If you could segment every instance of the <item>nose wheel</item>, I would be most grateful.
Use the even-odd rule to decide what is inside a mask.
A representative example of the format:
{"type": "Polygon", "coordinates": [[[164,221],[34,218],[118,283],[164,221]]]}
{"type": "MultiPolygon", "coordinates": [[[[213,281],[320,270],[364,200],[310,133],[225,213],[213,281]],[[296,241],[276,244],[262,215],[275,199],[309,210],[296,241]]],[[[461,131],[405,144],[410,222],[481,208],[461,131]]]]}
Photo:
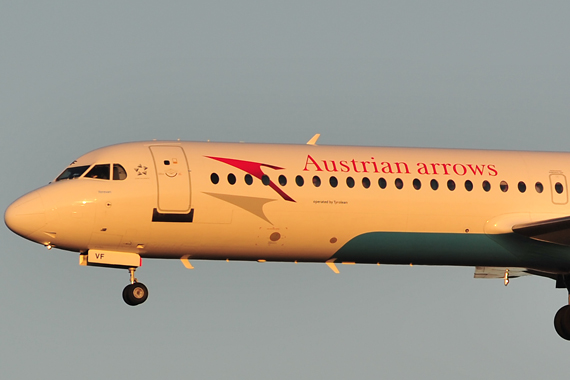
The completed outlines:
{"type": "Polygon", "coordinates": [[[130,279],[131,283],[124,288],[122,293],[123,299],[127,304],[131,306],[135,306],[141,304],[147,300],[148,296],[148,291],[147,287],[143,284],[138,282],[134,275],[136,268],[129,268],[130,275],[130,279]]]}

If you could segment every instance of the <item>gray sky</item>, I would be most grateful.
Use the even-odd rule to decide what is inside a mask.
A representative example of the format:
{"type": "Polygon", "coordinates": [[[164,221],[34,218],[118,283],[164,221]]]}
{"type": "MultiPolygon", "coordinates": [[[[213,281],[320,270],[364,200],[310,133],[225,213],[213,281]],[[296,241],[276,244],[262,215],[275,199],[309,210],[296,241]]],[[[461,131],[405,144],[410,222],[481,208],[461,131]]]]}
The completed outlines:
{"type": "MultiPolygon", "coordinates": [[[[567,151],[570,138],[569,2],[480,1],[467,3],[455,1],[316,1],[259,2],[247,1],[173,2],[124,1],[0,2],[0,173],[4,180],[0,197],[2,211],[17,197],[52,180],[68,163],[89,150],[120,142],[153,139],[304,143],[315,133],[322,133],[320,144],[450,147],[567,151]]],[[[554,289],[554,281],[540,278],[514,279],[506,289],[500,280],[473,280],[473,268],[342,266],[336,276],[323,264],[193,262],[196,269],[188,272],[179,261],[148,261],[136,274],[150,289],[149,301],[135,309],[124,304],[120,294],[128,279],[127,271],[79,267],[76,254],[47,249],[17,237],[4,227],[0,229],[0,378],[162,378],[335,379],[402,378],[473,379],[483,377],[556,378],[566,371],[568,343],[558,338],[551,324],[555,311],[566,302],[566,291],[554,289]]]]}

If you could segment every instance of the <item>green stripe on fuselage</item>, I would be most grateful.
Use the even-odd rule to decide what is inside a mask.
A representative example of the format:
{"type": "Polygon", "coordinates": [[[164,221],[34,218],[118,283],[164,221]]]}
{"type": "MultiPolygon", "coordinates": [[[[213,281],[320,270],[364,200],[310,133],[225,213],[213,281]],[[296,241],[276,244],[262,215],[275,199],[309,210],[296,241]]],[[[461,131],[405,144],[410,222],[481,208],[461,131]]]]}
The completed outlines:
{"type": "Polygon", "coordinates": [[[570,271],[570,248],[549,243],[540,242],[514,234],[491,235],[477,234],[383,232],[370,232],[358,236],[350,240],[331,257],[337,262],[346,262],[392,264],[444,265],[469,266],[522,267],[546,270],[565,271],[570,271]]]}

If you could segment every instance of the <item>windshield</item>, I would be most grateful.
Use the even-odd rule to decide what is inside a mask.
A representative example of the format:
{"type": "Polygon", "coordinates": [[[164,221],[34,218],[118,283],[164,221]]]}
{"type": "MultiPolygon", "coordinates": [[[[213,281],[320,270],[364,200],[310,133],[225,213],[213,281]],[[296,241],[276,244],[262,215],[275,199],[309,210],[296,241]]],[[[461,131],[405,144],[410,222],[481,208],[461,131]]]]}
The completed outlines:
{"type": "Polygon", "coordinates": [[[96,165],[84,176],[87,178],[91,178],[109,180],[110,178],[110,164],[99,164],[101,165],[96,165]]]}
{"type": "MultiPolygon", "coordinates": [[[[114,163],[111,170],[111,164],[98,164],[92,167],[83,177],[88,178],[110,180],[112,175],[112,180],[123,180],[127,178],[127,172],[121,164],[114,163]]],[[[69,167],[54,180],[56,181],[79,178],[92,166],[88,165],[87,166],[69,167]]]]}
{"type": "Polygon", "coordinates": [[[65,180],[70,179],[74,179],[80,177],[90,166],[88,165],[86,166],[70,167],[64,170],[64,172],[59,175],[56,179],[55,181],[65,180]]]}

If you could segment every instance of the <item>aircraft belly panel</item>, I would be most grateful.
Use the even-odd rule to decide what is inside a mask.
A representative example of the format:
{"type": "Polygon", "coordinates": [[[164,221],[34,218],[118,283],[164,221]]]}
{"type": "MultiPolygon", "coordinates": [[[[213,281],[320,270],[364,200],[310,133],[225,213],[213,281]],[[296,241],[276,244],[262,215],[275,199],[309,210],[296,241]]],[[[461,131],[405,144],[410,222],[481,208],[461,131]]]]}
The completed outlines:
{"type": "MultiPolygon", "coordinates": [[[[517,240],[526,239],[513,234],[495,235],[489,236],[484,234],[422,233],[382,232],[371,232],[357,236],[347,243],[332,256],[338,262],[396,264],[443,265],[480,266],[514,266],[544,268],[563,265],[570,266],[570,255],[563,255],[561,250],[557,255],[553,250],[552,255],[537,255],[531,250],[519,248],[524,247],[523,242],[517,240]]],[[[543,244],[540,248],[542,252],[551,248],[543,244]]]]}

